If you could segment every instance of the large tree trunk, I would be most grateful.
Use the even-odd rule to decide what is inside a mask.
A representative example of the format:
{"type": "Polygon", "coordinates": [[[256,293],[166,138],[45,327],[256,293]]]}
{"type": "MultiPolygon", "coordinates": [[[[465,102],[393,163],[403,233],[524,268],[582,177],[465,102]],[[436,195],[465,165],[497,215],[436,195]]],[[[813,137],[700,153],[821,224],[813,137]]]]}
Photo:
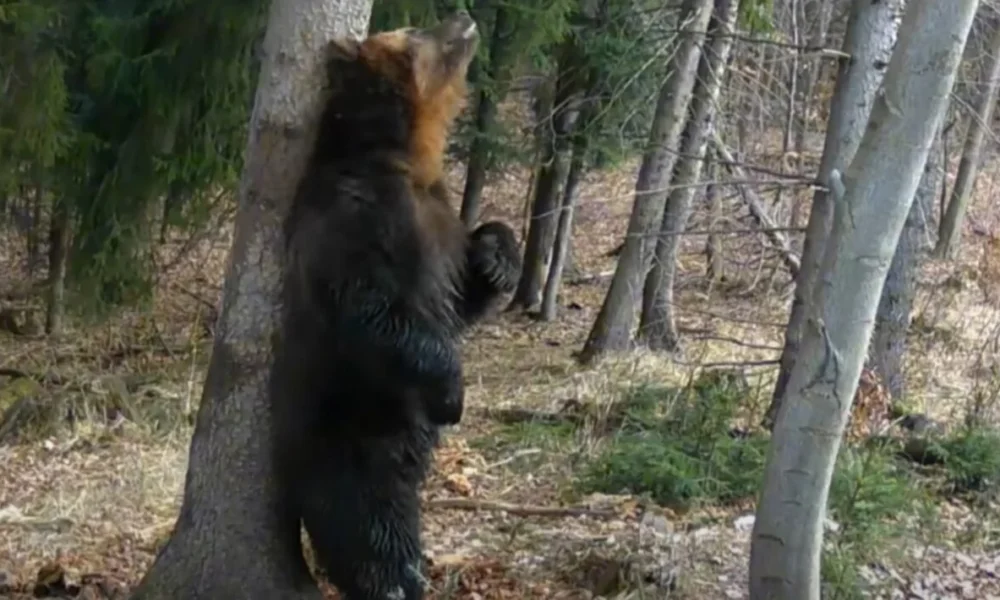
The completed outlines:
{"type": "Polygon", "coordinates": [[[523,267],[519,281],[509,307],[528,309],[538,305],[551,254],[557,223],[557,216],[560,199],[559,191],[567,177],[567,157],[572,144],[572,134],[579,110],[579,100],[584,90],[576,48],[567,42],[561,51],[554,100],[551,131],[542,148],[534,191],[531,216],[525,245],[523,267]]]}
{"type": "Polygon", "coordinates": [[[732,35],[739,7],[739,0],[716,0],[709,30],[709,43],[701,58],[698,70],[698,81],[691,104],[691,114],[683,135],[682,158],[677,166],[656,244],[653,264],[645,281],[638,336],[648,347],[659,350],[676,350],[679,340],[675,321],[674,292],[680,240],[691,213],[691,204],[700,178],[720,90],[733,40],[732,35]]]}
{"type": "Polygon", "coordinates": [[[46,312],[45,333],[51,335],[61,333],[63,322],[66,272],[69,246],[69,217],[68,208],[61,199],[56,198],[53,203],[49,229],[48,268],[48,295],[46,312]]]}
{"type": "Polygon", "coordinates": [[[655,236],[660,227],[667,195],[666,188],[676,160],[676,149],[687,118],[687,110],[693,91],[704,35],[698,33],[706,30],[712,8],[712,0],[685,0],[681,10],[681,29],[691,32],[683,35],[668,67],[669,75],[660,90],[647,145],[636,181],[634,202],[627,229],[625,241],[608,292],[579,357],[580,362],[586,364],[607,352],[626,350],[631,344],[632,328],[644,278],[655,247],[655,236]]]}
{"type": "Polygon", "coordinates": [[[830,177],[835,205],[835,225],[824,251],[821,275],[823,284],[810,300],[800,355],[791,374],[787,398],[777,415],[753,532],[750,567],[750,597],[754,600],[820,600],[820,562],[823,526],[833,469],[858,382],[881,291],[898,238],[918,186],[927,156],[945,109],[978,0],[909,0],[898,42],[860,147],[841,183],[837,175],[830,177]]]}
{"type": "Polygon", "coordinates": [[[498,104],[506,94],[507,81],[500,81],[500,75],[507,71],[508,39],[513,33],[508,31],[509,11],[502,3],[497,6],[489,50],[489,63],[485,71],[486,81],[479,93],[475,122],[475,137],[471,145],[460,212],[460,217],[466,225],[471,227],[477,220],[480,210],[482,193],[490,160],[490,143],[489,136],[492,135],[498,112],[498,104]]]}
{"type": "MultiPolygon", "coordinates": [[[[990,44],[990,57],[983,69],[981,79],[985,86],[980,92],[975,109],[975,114],[971,117],[959,168],[946,211],[942,217],[939,228],[939,235],[934,254],[941,258],[953,256],[961,236],[961,228],[976,180],[980,163],[985,132],[991,126],[993,113],[997,100],[997,93],[1000,86],[1000,24],[997,24],[990,44]]],[[[997,22],[992,14],[988,21],[997,22]]],[[[991,13],[995,8],[987,7],[991,13]]]]}
{"type": "Polygon", "coordinates": [[[911,312],[916,291],[916,278],[925,251],[924,242],[928,239],[929,217],[933,212],[935,196],[939,179],[941,156],[940,138],[935,135],[935,143],[929,153],[922,177],[894,253],[879,300],[874,329],[869,352],[870,362],[895,400],[905,397],[905,380],[903,368],[911,312]]]}
{"type": "MultiPolygon", "coordinates": [[[[836,88],[831,103],[830,117],[817,179],[827,186],[830,172],[835,169],[842,172],[852,159],[858,147],[895,40],[901,0],[854,0],[842,49],[846,57],[841,57],[836,88]]],[[[770,424],[779,409],[795,359],[798,355],[807,302],[813,293],[832,220],[833,208],[824,189],[818,187],[814,194],[789,321],[786,332],[780,367],[771,402],[765,421],[770,424]]]]}
{"type": "Polygon", "coordinates": [[[283,519],[271,456],[267,390],[272,338],[278,325],[276,308],[282,260],[280,225],[304,169],[320,113],[325,70],[321,55],[326,43],[335,36],[363,36],[371,10],[370,0],[280,0],[272,4],[263,50],[262,70],[253,111],[233,243],[227,269],[221,314],[190,452],[182,506],[172,536],[132,596],[141,600],[208,599],[296,599],[321,597],[300,554],[300,524],[283,519]]]}

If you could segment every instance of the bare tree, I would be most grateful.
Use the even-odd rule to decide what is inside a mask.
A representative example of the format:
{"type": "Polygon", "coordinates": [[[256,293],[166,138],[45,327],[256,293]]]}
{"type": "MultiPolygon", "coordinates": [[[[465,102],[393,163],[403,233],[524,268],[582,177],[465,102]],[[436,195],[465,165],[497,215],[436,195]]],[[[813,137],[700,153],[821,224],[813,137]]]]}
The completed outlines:
{"type": "MultiPolygon", "coordinates": [[[[901,0],[853,0],[843,45],[835,91],[831,103],[830,116],[818,176],[819,182],[826,186],[830,172],[835,169],[842,172],[850,162],[859,144],[895,41],[901,0]]],[[[832,220],[833,207],[824,188],[817,188],[814,194],[792,306],[781,359],[781,364],[766,422],[772,422],[782,400],[792,368],[799,351],[807,301],[813,293],[832,220]]]]}
{"type": "Polygon", "coordinates": [[[571,43],[565,42],[560,52],[553,107],[551,111],[551,127],[541,135],[543,140],[533,194],[532,211],[525,243],[523,270],[510,304],[512,308],[530,308],[539,304],[556,232],[560,202],[559,191],[565,182],[567,174],[567,158],[572,147],[572,135],[579,112],[579,106],[585,84],[582,77],[577,48],[571,43]]]}
{"type": "MultiPolygon", "coordinates": [[[[810,4],[813,10],[809,11],[806,2],[799,2],[800,13],[796,21],[797,24],[812,22],[816,28],[809,48],[800,47],[796,52],[803,56],[807,51],[814,54],[805,67],[799,66],[795,87],[801,106],[798,111],[790,110],[790,115],[796,119],[794,137],[794,146],[796,170],[801,170],[803,154],[808,126],[808,116],[809,103],[813,100],[817,81],[824,66],[824,61],[815,56],[816,49],[823,48],[826,43],[835,0],[817,0],[810,4]]],[[[794,195],[789,222],[793,227],[798,226],[801,207],[800,195],[794,195]]]]}
{"type": "Polygon", "coordinates": [[[498,104],[506,94],[510,40],[513,33],[509,30],[510,8],[502,3],[497,3],[488,55],[491,59],[485,69],[485,79],[496,87],[490,90],[490,85],[484,85],[479,91],[474,123],[476,135],[472,142],[470,149],[460,213],[463,222],[468,226],[472,226],[478,218],[483,190],[490,160],[490,145],[488,136],[492,134],[498,113],[498,104]]]}
{"type": "Polygon", "coordinates": [[[69,215],[68,208],[62,200],[56,198],[53,203],[49,229],[48,268],[48,295],[46,311],[45,333],[58,335],[62,329],[64,310],[65,284],[69,246],[69,215]]]}
{"type": "Polygon", "coordinates": [[[916,191],[933,138],[942,119],[978,0],[909,0],[900,30],[899,42],[887,70],[881,94],[877,96],[864,137],[842,182],[837,170],[829,178],[835,206],[834,226],[823,254],[821,281],[810,298],[800,353],[791,374],[786,400],[777,415],[752,537],[750,569],[750,597],[754,600],[819,600],[822,527],[834,465],[857,386],[882,287],[896,245],[916,191]]]}
{"type": "MultiPolygon", "coordinates": [[[[990,56],[982,71],[981,82],[985,84],[978,97],[974,113],[971,117],[957,175],[946,210],[939,225],[939,236],[934,252],[936,256],[943,258],[953,256],[961,236],[961,226],[976,180],[981,159],[983,143],[986,131],[990,126],[1000,84],[1000,25],[991,14],[989,21],[994,22],[994,32],[989,45],[990,56]]],[[[991,13],[995,8],[987,7],[991,13]]]]}
{"type": "Polygon", "coordinates": [[[630,345],[635,312],[643,279],[646,274],[663,214],[669,180],[673,170],[679,139],[685,124],[704,36],[700,33],[706,30],[712,7],[712,0],[685,0],[681,13],[681,28],[691,32],[683,35],[669,66],[669,75],[660,91],[647,145],[636,181],[634,202],[623,247],[607,294],[579,358],[582,363],[589,363],[605,352],[627,349],[630,345]]]}
{"type": "Polygon", "coordinates": [[[41,212],[44,194],[43,187],[40,183],[36,183],[33,187],[33,193],[30,199],[30,226],[26,232],[26,263],[27,277],[34,278],[35,272],[39,262],[40,245],[39,240],[41,233],[41,212]]]}
{"type": "Polygon", "coordinates": [[[323,47],[332,37],[364,34],[371,10],[370,0],[282,0],[273,2],[263,46],[262,69],[251,120],[234,237],[223,290],[223,303],[191,448],[182,506],[172,536],[132,596],[136,599],[219,598],[267,600],[321,598],[299,550],[299,521],[288,519],[280,504],[271,457],[267,390],[272,338],[276,328],[280,269],[282,265],[280,224],[303,172],[314,138],[315,125],[320,113],[325,70],[321,55],[323,47]]]}
{"type": "Polygon", "coordinates": [[[673,186],[667,201],[655,248],[653,264],[645,281],[638,337],[653,349],[675,350],[679,342],[675,321],[674,292],[680,239],[690,217],[692,201],[697,188],[716,111],[716,107],[733,39],[732,35],[739,9],[739,0],[715,0],[709,31],[709,41],[701,57],[696,85],[690,108],[690,116],[683,135],[682,158],[676,167],[672,182],[673,186]]]}
{"type": "Polygon", "coordinates": [[[596,102],[588,99],[574,131],[569,170],[566,179],[554,242],[553,254],[543,293],[540,315],[541,320],[548,321],[555,319],[557,312],[557,301],[562,277],[568,258],[572,237],[573,216],[579,189],[585,170],[584,166],[589,144],[587,129],[595,112],[596,102]]]}
{"type": "Polygon", "coordinates": [[[916,276],[923,257],[927,252],[926,242],[938,184],[940,179],[941,153],[940,137],[936,135],[934,144],[928,156],[922,177],[894,253],[880,298],[869,353],[871,365],[879,375],[894,399],[903,398],[905,391],[905,379],[903,369],[911,312],[916,291],[916,276]]]}
{"type": "MultiPolygon", "coordinates": [[[[719,170],[717,164],[718,154],[710,147],[706,157],[706,177],[708,181],[705,192],[705,205],[710,216],[709,229],[714,231],[722,220],[723,206],[720,190],[720,185],[715,181],[719,170]]],[[[713,232],[707,236],[705,247],[706,261],[706,276],[711,284],[719,283],[725,279],[724,271],[725,267],[723,244],[721,236],[713,232]]]]}

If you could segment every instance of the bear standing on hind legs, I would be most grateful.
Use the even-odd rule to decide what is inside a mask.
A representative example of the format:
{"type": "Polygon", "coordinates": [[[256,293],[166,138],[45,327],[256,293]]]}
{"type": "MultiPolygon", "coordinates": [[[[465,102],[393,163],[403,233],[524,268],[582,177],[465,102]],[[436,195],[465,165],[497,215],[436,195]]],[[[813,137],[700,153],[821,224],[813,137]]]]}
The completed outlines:
{"type": "MultiPolygon", "coordinates": [[[[494,221],[468,233],[446,199],[441,166],[449,127],[464,105],[466,71],[479,43],[475,23],[462,11],[433,28],[380,32],[361,41],[339,40],[330,44],[329,71],[333,93],[322,114],[314,152],[285,223],[286,260],[282,294],[281,334],[276,344],[270,384],[275,456],[285,498],[281,509],[290,523],[304,522],[319,564],[346,600],[419,600],[422,596],[419,487],[425,478],[440,426],[460,421],[464,401],[459,335],[486,312],[498,295],[513,290],[522,265],[512,230],[494,221]]],[[[288,543],[301,551],[298,535],[288,543]]]]}

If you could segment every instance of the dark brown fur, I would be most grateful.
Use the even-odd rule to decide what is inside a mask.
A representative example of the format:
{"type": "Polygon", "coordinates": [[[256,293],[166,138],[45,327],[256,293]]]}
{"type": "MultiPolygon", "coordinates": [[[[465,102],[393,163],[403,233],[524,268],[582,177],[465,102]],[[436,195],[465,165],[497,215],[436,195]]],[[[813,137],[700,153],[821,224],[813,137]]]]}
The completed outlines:
{"type": "Polygon", "coordinates": [[[376,34],[362,41],[338,41],[330,45],[330,77],[334,91],[323,113],[311,162],[286,221],[286,270],[283,291],[282,335],[277,345],[271,381],[274,445],[288,521],[304,521],[320,565],[347,600],[421,599],[418,487],[424,479],[440,426],[460,420],[464,396],[458,339],[463,329],[484,313],[491,300],[514,285],[521,265],[512,231],[503,224],[486,224],[468,235],[442,190],[442,163],[449,127],[465,101],[465,73],[477,40],[466,35],[472,20],[462,13],[429,30],[403,30],[376,34]]]}

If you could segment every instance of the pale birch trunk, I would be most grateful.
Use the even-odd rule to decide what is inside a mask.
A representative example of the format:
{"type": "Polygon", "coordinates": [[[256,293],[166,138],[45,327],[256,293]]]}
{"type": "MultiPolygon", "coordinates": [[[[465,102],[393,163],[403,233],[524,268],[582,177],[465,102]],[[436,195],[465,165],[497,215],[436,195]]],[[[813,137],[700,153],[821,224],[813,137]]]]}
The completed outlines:
{"type": "Polygon", "coordinates": [[[901,25],[898,43],[887,70],[882,92],[877,96],[864,137],[842,183],[836,175],[831,178],[836,220],[821,262],[820,283],[810,299],[800,354],[789,379],[787,398],[777,415],[752,537],[749,596],[754,600],[819,600],[822,533],[831,477],[867,348],[882,287],[907,214],[921,178],[930,147],[946,107],[978,0],[910,0],[901,25]]]}
{"type": "MultiPolygon", "coordinates": [[[[836,87],[831,103],[830,117],[817,179],[825,185],[831,171],[836,169],[842,172],[853,158],[865,129],[875,96],[881,82],[895,42],[901,0],[853,0],[842,51],[847,57],[841,58],[836,87]]],[[[769,425],[778,411],[793,366],[798,356],[807,300],[812,296],[832,219],[833,209],[826,192],[818,188],[814,195],[795,290],[778,376],[766,420],[769,425]]]]}

